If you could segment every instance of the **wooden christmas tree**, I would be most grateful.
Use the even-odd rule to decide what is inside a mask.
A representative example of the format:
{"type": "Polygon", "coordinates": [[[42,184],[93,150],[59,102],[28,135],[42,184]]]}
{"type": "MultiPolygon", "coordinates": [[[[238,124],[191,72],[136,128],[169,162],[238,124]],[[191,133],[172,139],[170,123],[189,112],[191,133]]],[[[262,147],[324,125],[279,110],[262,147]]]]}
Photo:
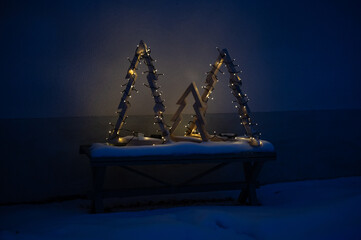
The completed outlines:
{"type": "MultiPolygon", "coordinates": [[[[209,135],[206,130],[205,127],[206,124],[204,114],[205,116],[206,104],[202,100],[199,93],[198,89],[193,81],[186,90],[176,104],[180,105],[177,111],[170,120],[174,122],[171,128],[170,132],[172,140],[179,141],[185,140],[187,139],[181,137],[177,137],[173,135],[174,131],[182,120],[182,116],[181,114],[187,104],[186,101],[187,96],[192,92],[195,102],[193,105],[193,108],[196,114],[195,122],[194,122],[199,132],[199,136],[196,134],[191,134],[192,137],[196,136],[197,138],[200,137],[202,141],[206,141],[209,139],[209,135]]],[[[198,142],[197,139],[190,138],[187,140],[198,142]]]]}
{"type": "MultiPolygon", "coordinates": [[[[215,141],[224,140],[220,137],[212,136],[207,133],[205,129],[205,122],[204,117],[206,110],[208,101],[212,92],[214,89],[215,85],[218,81],[217,75],[220,71],[220,67],[224,64],[226,65],[229,75],[229,86],[233,95],[236,99],[234,102],[239,105],[236,105],[242,126],[244,127],[245,131],[251,145],[256,146],[260,146],[260,133],[254,130],[253,126],[257,124],[252,123],[250,116],[250,111],[247,103],[249,100],[246,94],[244,94],[241,88],[242,84],[241,78],[239,76],[240,71],[237,70],[233,60],[227,50],[228,49],[219,50],[218,47],[219,55],[214,64],[210,64],[211,69],[207,74],[206,81],[206,85],[203,87],[204,91],[201,97],[201,101],[203,102],[201,114],[196,114],[191,122],[189,122],[184,136],[197,137],[196,129],[200,134],[203,142],[210,140],[215,141]]],[[[180,115],[185,106],[184,98],[188,90],[188,88],[177,103],[182,105],[172,119],[174,123],[171,129],[171,134],[173,134],[180,121],[180,115]]],[[[193,88],[197,89],[193,82],[193,88]]],[[[201,107],[201,104],[196,105],[201,107]]]]}
{"type": "Polygon", "coordinates": [[[164,141],[169,141],[169,131],[164,121],[163,113],[165,112],[165,106],[163,102],[159,88],[157,85],[158,76],[163,74],[158,74],[156,69],[153,63],[154,61],[150,55],[151,51],[143,41],[140,42],[136,49],[133,59],[129,60],[130,64],[125,78],[128,80],[124,90],[117,110],[118,118],[115,124],[113,129],[109,132],[109,136],[107,142],[114,145],[124,145],[122,139],[119,134],[119,132],[125,123],[127,118],[126,114],[130,106],[129,98],[131,97],[131,92],[136,91],[135,86],[137,75],[136,70],[141,61],[145,61],[144,62],[148,69],[147,73],[147,77],[148,85],[145,84],[151,91],[155,104],[153,108],[155,121],[155,124],[158,124],[162,137],[164,141]]]}

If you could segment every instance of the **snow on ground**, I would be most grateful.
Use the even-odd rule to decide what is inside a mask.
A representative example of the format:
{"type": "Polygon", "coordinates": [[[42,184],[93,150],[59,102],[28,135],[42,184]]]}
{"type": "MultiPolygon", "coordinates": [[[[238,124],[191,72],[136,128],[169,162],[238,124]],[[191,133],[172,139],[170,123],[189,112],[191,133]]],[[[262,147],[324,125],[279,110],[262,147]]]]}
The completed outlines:
{"type": "Polygon", "coordinates": [[[257,190],[263,206],[192,206],[141,211],[128,211],[100,214],[89,214],[87,209],[80,206],[83,200],[79,200],[48,204],[4,206],[0,207],[0,240],[15,239],[155,239],[236,239],[240,240],[257,239],[361,239],[361,177],[352,177],[329,180],[295,182],[266,185],[257,190]]]}

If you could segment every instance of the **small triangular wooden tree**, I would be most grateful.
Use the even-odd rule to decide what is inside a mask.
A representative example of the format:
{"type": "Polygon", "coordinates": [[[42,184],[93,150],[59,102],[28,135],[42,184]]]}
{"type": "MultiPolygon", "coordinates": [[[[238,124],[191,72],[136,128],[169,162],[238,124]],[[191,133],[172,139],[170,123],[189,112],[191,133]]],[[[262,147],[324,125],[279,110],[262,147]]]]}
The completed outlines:
{"type": "MultiPolygon", "coordinates": [[[[182,139],[173,135],[174,132],[177,127],[178,126],[182,119],[182,112],[187,104],[186,99],[191,92],[193,96],[195,101],[195,103],[193,104],[193,108],[196,114],[195,125],[197,128],[199,133],[202,140],[203,141],[208,141],[209,137],[209,135],[206,130],[205,127],[206,122],[205,119],[204,115],[205,113],[206,105],[201,99],[201,97],[195,83],[193,82],[192,82],[177,102],[178,105],[180,105],[178,109],[171,119],[172,122],[174,122],[170,130],[170,132],[172,140],[179,141],[177,140],[182,140],[182,139]]],[[[198,142],[196,139],[193,140],[198,142]]]]}

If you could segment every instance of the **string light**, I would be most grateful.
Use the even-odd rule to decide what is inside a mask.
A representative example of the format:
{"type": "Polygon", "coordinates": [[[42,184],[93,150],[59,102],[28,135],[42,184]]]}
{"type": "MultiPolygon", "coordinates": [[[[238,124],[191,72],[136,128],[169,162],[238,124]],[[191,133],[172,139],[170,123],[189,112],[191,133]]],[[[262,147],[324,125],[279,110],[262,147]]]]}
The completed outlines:
{"type": "MultiPolygon", "coordinates": [[[[123,96],[121,101],[122,105],[118,108],[122,110],[117,112],[119,116],[118,124],[114,128],[113,135],[117,133],[123,124],[126,124],[125,120],[126,120],[128,116],[125,117],[125,115],[128,105],[131,106],[127,99],[133,97],[129,94],[132,89],[138,93],[140,92],[134,88],[135,80],[136,73],[135,72],[137,64],[141,65],[143,60],[148,69],[148,76],[147,76],[150,87],[144,83],[142,84],[152,90],[152,94],[158,109],[166,109],[163,103],[164,101],[159,97],[163,94],[157,90],[158,88],[155,81],[158,80],[158,76],[164,74],[157,74],[158,70],[153,66],[152,61],[157,62],[157,60],[152,59],[150,56],[151,49],[142,42],[137,45],[137,49],[132,62],[129,57],[127,59],[131,64],[128,71],[130,78],[128,76],[128,83],[121,86],[128,86],[131,84],[129,88],[122,91],[123,96]]],[[[168,131],[165,127],[166,123],[163,123],[163,119],[162,115],[163,111],[159,111],[154,114],[156,114],[155,118],[157,121],[154,125],[157,123],[159,124],[163,134],[168,135],[168,131]]],[[[112,136],[113,140],[116,136],[112,136]]],[[[143,75],[146,72],[142,72],[143,75]]]]}
{"type": "MultiPolygon", "coordinates": [[[[237,71],[235,67],[240,65],[234,65],[233,63],[237,59],[231,59],[226,50],[220,50],[217,48],[220,54],[218,58],[213,65],[208,65],[212,68],[210,72],[206,72],[207,76],[207,85],[202,87],[205,91],[206,94],[203,94],[203,101],[207,102],[210,98],[211,100],[215,99],[209,95],[212,93],[211,89],[214,89],[214,84],[219,81],[215,72],[225,73],[219,69],[223,64],[224,62],[230,76],[230,83],[231,93],[235,96],[239,105],[235,105],[235,107],[238,111],[239,116],[242,121],[242,125],[246,128],[246,133],[250,139],[257,139],[261,134],[254,131],[251,127],[253,125],[257,126],[258,124],[252,124],[251,120],[249,117],[247,107],[247,103],[249,99],[246,94],[242,94],[241,89],[242,84],[241,79],[236,73],[242,73],[242,71],[237,71]]],[[[155,108],[166,109],[161,98],[162,93],[156,89],[158,89],[156,81],[161,74],[157,74],[158,70],[154,68],[152,62],[157,62],[150,57],[150,48],[144,48],[146,49],[137,49],[137,51],[142,51],[142,53],[134,55],[133,65],[129,58],[127,59],[131,62],[131,66],[128,73],[132,76],[128,80],[134,82],[136,74],[134,73],[136,63],[141,64],[142,60],[147,65],[149,70],[147,78],[150,85],[142,84],[151,89],[153,98],[156,104],[155,108]]],[[[118,111],[120,119],[123,113],[124,114],[129,103],[126,99],[131,97],[129,89],[124,91],[123,92],[123,106],[119,107],[122,111],[118,111]]],[[[197,121],[196,116],[192,116],[195,121],[192,121],[184,126],[189,129],[185,133],[192,134],[193,131],[197,121]]],[[[159,111],[155,117],[156,121],[154,124],[158,123],[163,131],[165,124],[163,122],[162,112],[159,111]]],[[[131,86],[130,90],[138,91],[131,86]]],[[[142,72],[143,75],[146,72],[142,72]]],[[[136,46],[139,48],[139,45],[136,46]]]]}

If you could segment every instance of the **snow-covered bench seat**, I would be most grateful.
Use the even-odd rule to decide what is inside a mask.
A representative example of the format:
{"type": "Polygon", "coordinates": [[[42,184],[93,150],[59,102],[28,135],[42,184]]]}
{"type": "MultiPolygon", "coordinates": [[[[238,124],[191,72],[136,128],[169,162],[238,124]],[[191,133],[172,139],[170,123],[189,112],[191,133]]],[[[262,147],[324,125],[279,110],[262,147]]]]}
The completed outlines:
{"type": "Polygon", "coordinates": [[[111,146],[101,143],[80,146],[80,153],[88,155],[93,172],[93,210],[96,212],[103,212],[103,198],[119,196],[118,197],[181,193],[190,192],[202,192],[240,189],[241,191],[238,201],[242,204],[258,205],[255,187],[258,175],[265,161],[276,159],[276,154],[271,143],[262,140],[262,145],[258,147],[253,147],[249,145],[247,141],[240,141],[230,142],[206,142],[202,143],[182,142],[158,145],[134,146],[111,146]],[[136,165],[182,164],[199,164],[201,163],[215,163],[216,165],[202,173],[195,176],[179,185],[174,186],[147,174],[130,167],[136,165]],[[119,166],[123,168],[159,183],[163,185],[162,187],[129,189],[121,189],[118,191],[103,191],[103,185],[106,171],[106,167],[119,166]],[[194,181],[233,162],[243,162],[244,175],[245,181],[241,182],[215,183],[199,184],[190,184],[194,181]]]}

